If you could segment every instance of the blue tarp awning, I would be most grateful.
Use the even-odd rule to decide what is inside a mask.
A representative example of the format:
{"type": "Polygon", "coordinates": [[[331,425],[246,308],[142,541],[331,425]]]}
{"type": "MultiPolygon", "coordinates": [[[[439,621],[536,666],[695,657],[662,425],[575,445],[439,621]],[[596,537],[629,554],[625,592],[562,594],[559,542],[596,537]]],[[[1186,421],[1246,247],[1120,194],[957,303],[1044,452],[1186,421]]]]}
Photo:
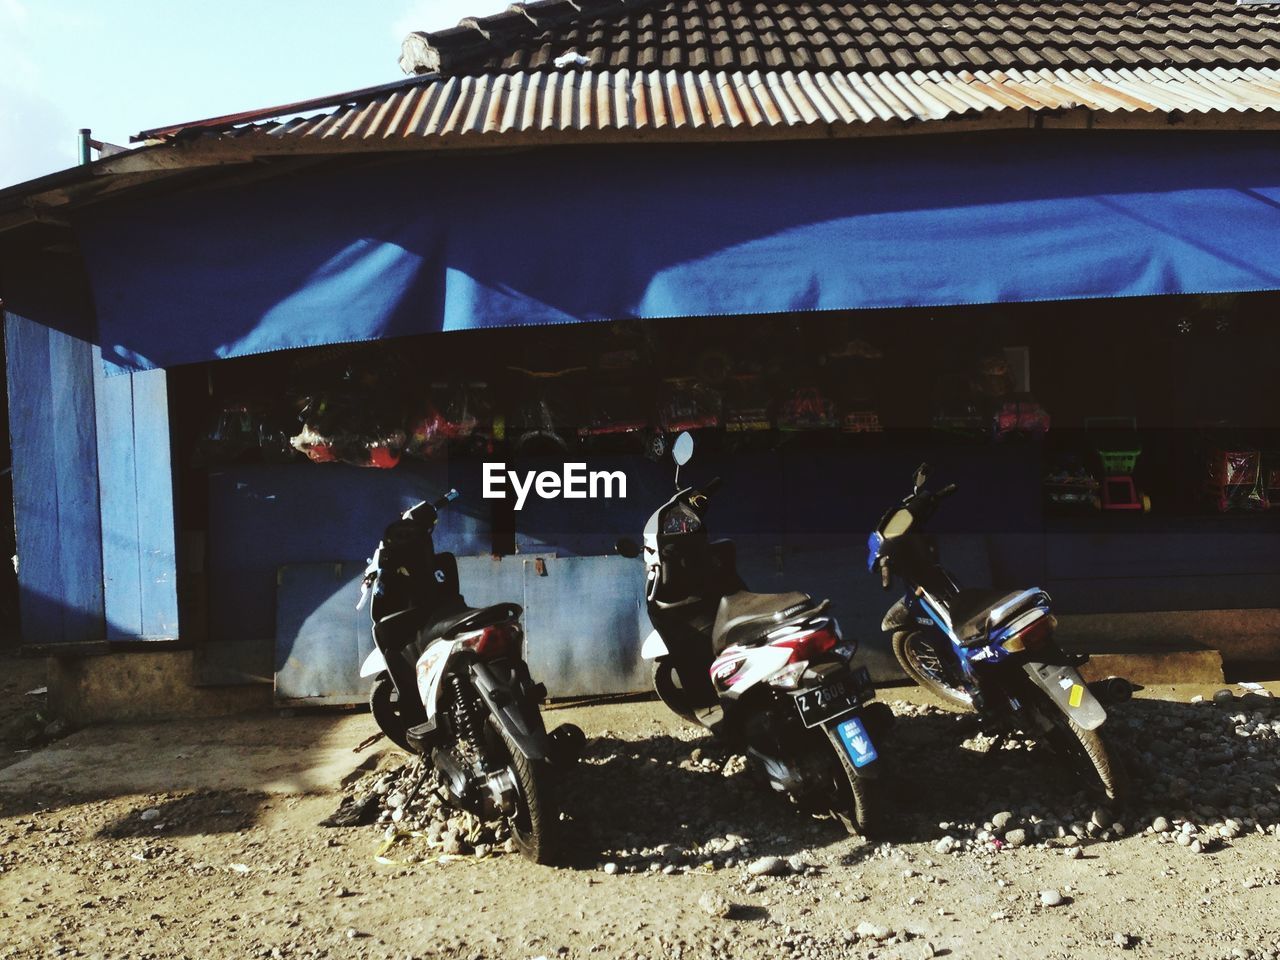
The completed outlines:
{"type": "Polygon", "coordinates": [[[452,330],[627,318],[749,314],[1259,290],[1280,288],[1280,135],[1269,133],[1079,133],[991,138],[904,137],[882,140],[703,146],[596,147],[485,155],[454,153],[375,162],[100,207],[79,222],[104,359],[127,369],[160,367],[297,347],[452,330]]]}

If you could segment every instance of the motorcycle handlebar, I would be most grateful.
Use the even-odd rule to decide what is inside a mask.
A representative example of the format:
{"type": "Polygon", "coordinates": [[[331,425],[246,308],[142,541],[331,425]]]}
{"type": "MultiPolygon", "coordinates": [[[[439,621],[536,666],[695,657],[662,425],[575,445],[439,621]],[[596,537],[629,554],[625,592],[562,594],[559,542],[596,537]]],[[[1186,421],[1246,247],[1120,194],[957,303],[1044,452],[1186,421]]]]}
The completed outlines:
{"type": "Polygon", "coordinates": [[[716,477],[707,483],[700,492],[704,496],[710,496],[716,493],[722,487],[722,478],[716,477]]]}
{"type": "Polygon", "coordinates": [[[434,503],[433,505],[436,510],[440,510],[453,501],[459,498],[460,494],[456,489],[450,489],[447,493],[434,503]]]}
{"type": "Polygon", "coordinates": [[[958,483],[953,482],[942,488],[935,494],[935,499],[941,499],[949,496],[958,491],[958,483]]]}

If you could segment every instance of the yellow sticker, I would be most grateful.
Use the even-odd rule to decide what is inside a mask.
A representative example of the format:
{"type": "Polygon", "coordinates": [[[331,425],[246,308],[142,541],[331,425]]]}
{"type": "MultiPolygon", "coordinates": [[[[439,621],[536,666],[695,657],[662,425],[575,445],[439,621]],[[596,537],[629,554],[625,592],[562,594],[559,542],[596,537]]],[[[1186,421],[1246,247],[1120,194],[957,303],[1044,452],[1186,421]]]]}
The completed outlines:
{"type": "Polygon", "coordinates": [[[1080,706],[1083,698],[1084,687],[1078,684],[1073,684],[1069,697],[1069,705],[1074,708],[1080,706]]]}

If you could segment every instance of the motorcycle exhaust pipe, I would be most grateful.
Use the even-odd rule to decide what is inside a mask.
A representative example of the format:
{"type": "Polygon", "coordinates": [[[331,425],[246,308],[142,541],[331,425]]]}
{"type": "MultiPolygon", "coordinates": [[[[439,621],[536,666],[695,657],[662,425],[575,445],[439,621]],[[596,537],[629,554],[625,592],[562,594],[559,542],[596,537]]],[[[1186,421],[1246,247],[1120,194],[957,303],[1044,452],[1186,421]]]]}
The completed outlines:
{"type": "Polygon", "coordinates": [[[1104,679],[1092,682],[1087,685],[1089,689],[1097,699],[1105,705],[1118,705],[1131,700],[1134,688],[1130,681],[1121,677],[1113,676],[1104,679]]]}

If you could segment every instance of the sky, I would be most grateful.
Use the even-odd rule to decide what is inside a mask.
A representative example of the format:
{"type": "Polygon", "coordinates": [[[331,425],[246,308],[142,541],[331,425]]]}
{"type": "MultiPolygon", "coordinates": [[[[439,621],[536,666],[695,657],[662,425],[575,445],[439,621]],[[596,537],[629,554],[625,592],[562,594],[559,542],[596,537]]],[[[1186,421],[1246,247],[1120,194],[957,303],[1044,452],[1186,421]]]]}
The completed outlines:
{"type": "Polygon", "coordinates": [[[462,17],[488,15],[506,8],[508,0],[226,0],[214,3],[185,0],[0,0],[0,188],[75,165],[78,128],[91,127],[95,139],[121,144],[141,130],[323,96],[402,79],[398,60],[401,39],[412,30],[437,30],[456,25],[462,17]]]}

